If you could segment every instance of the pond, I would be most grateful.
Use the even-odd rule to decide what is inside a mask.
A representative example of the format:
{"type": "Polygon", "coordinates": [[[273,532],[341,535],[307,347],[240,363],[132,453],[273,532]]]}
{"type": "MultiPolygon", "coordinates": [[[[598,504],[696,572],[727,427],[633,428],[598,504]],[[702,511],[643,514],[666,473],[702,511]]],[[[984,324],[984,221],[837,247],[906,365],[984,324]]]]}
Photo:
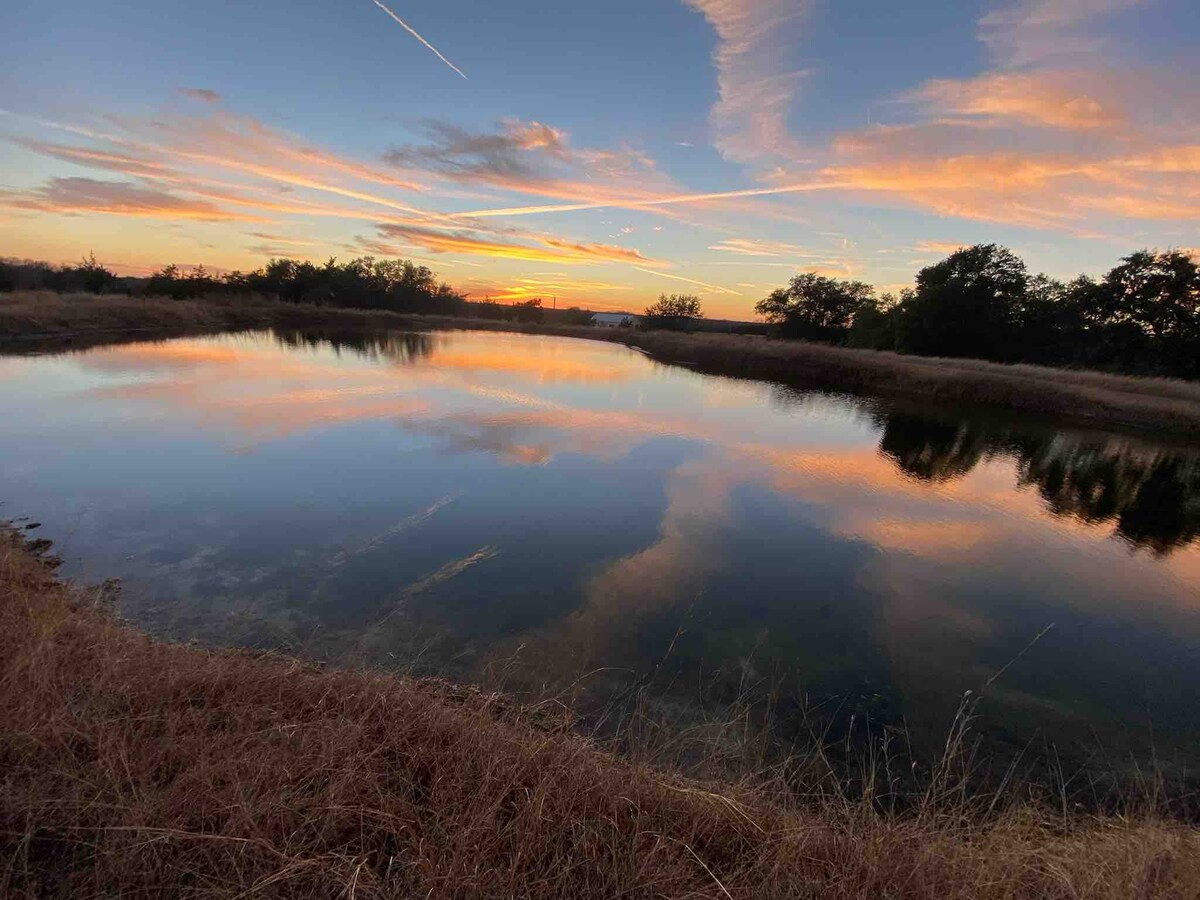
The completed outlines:
{"type": "Polygon", "coordinates": [[[917,404],[908,406],[699,374],[612,343],[473,331],[341,334],[266,331],[101,347],[80,352],[0,357],[0,516],[38,519],[73,578],[122,580],[121,612],[153,633],[215,645],[278,648],[337,663],[381,665],[563,697],[597,710],[635,691],[662,715],[702,723],[731,700],[770,701],[776,730],[795,739],[815,724],[836,737],[856,721],[903,730],[914,745],[934,751],[965,691],[983,692],[981,727],[992,747],[1011,753],[1036,745],[1070,759],[1128,759],[1153,753],[1168,767],[1196,762],[1200,720],[1200,452],[1187,446],[917,404]]]}

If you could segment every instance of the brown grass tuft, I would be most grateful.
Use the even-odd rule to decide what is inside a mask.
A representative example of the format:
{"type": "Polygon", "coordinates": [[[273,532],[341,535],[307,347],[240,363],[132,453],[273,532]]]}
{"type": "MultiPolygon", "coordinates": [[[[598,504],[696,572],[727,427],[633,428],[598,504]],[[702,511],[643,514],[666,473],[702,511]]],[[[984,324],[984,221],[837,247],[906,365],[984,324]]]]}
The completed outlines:
{"type": "Polygon", "coordinates": [[[702,784],[613,756],[572,732],[567,721],[442,683],[318,669],[277,656],[208,651],[160,643],[114,620],[94,594],[62,585],[11,531],[0,542],[0,894],[15,897],[508,897],[1135,898],[1200,896],[1200,832],[1149,814],[1121,817],[1054,812],[1024,803],[987,816],[953,798],[902,815],[830,795],[801,802],[748,785],[702,784]]]}

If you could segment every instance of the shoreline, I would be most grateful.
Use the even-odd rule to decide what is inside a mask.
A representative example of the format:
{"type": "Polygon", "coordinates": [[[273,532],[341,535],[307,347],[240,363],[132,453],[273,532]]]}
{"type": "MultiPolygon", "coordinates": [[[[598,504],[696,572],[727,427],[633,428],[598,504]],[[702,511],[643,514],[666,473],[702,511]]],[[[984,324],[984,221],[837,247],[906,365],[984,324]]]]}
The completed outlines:
{"type": "Polygon", "coordinates": [[[127,338],[150,340],[253,328],[389,328],[409,330],[484,330],[560,336],[618,343],[642,351],[661,363],[685,366],[701,372],[869,396],[932,400],[1052,417],[1088,426],[1190,437],[1200,436],[1200,384],[1167,379],[1135,378],[1087,371],[912,356],[745,335],[641,331],[404,314],[387,311],[358,310],[266,302],[179,301],[112,296],[0,295],[0,353],[80,349],[127,338]]]}
{"type": "Polygon", "coordinates": [[[772,777],[703,783],[650,764],[623,758],[576,732],[562,708],[525,707],[445,682],[323,668],[271,653],[207,650],[156,640],[113,617],[110,591],[64,584],[25,534],[0,525],[0,756],[5,774],[0,791],[0,891],[11,896],[119,895],[230,896],[270,887],[272,895],[388,897],[863,897],[886,892],[890,897],[1188,897],[1200,890],[1200,829],[1172,820],[1161,808],[1133,803],[1116,813],[1087,813],[1050,798],[972,796],[952,777],[934,783],[901,812],[887,806],[886,784],[853,798],[835,783],[796,792],[772,777]]]}

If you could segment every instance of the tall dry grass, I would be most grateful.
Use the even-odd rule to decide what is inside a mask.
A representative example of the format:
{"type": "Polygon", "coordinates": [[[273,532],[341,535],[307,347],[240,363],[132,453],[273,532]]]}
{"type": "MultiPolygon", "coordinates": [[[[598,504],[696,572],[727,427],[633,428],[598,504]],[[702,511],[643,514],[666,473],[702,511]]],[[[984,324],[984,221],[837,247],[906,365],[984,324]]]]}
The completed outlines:
{"type": "MultiPolygon", "coordinates": [[[[290,659],[162,644],[116,621],[105,607],[104,593],[63,586],[12,531],[0,539],[0,894],[13,897],[694,898],[1188,898],[1200,896],[1200,832],[1149,811],[1112,816],[969,796],[960,769],[961,727],[921,801],[904,813],[827,789],[802,796],[767,783],[702,783],[616,757],[575,733],[559,708],[516,708],[500,699],[436,682],[315,669],[290,659]]],[[[886,766],[871,767],[886,784],[886,766]]]]}
{"type": "Polygon", "coordinates": [[[855,393],[924,398],[1068,418],[1097,425],[1200,434],[1200,384],[1163,378],[1138,378],[1095,372],[1024,365],[1007,365],[976,360],[917,357],[882,351],[841,348],[805,342],[775,340],[754,336],[635,332],[626,341],[665,361],[690,364],[703,371],[734,376],[766,379],[855,393]]]}
{"type": "Polygon", "coordinates": [[[269,322],[268,303],[250,301],[222,303],[135,297],[123,295],[61,294],[47,292],[16,292],[0,295],[0,340],[9,343],[47,338],[61,338],[98,332],[120,332],[131,337],[176,329],[204,329],[248,327],[269,322]]]}
{"type": "Polygon", "coordinates": [[[150,336],[274,326],[425,329],[444,328],[515,331],[602,340],[638,347],[663,362],[687,365],[709,373],[768,380],[851,393],[922,398],[1066,418],[1091,425],[1168,432],[1188,436],[1200,435],[1200,383],[1024,365],[1007,365],[974,360],[920,357],[734,334],[697,334],[543,325],[297,305],[256,298],[215,298],[199,301],[19,292],[0,296],[0,348],[85,345],[150,336]]]}

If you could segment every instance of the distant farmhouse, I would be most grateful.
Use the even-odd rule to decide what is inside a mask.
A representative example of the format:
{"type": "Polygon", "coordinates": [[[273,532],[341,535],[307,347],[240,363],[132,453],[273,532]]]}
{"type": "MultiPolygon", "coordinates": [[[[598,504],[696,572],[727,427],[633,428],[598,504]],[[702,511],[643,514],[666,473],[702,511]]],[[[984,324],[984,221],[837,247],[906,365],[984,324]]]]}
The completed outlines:
{"type": "Polygon", "coordinates": [[[626,313],[596,313],[592,316],[591,325],[598,327],[614,328],[621,327],[638,327],[641,317],[626,313]]]}

